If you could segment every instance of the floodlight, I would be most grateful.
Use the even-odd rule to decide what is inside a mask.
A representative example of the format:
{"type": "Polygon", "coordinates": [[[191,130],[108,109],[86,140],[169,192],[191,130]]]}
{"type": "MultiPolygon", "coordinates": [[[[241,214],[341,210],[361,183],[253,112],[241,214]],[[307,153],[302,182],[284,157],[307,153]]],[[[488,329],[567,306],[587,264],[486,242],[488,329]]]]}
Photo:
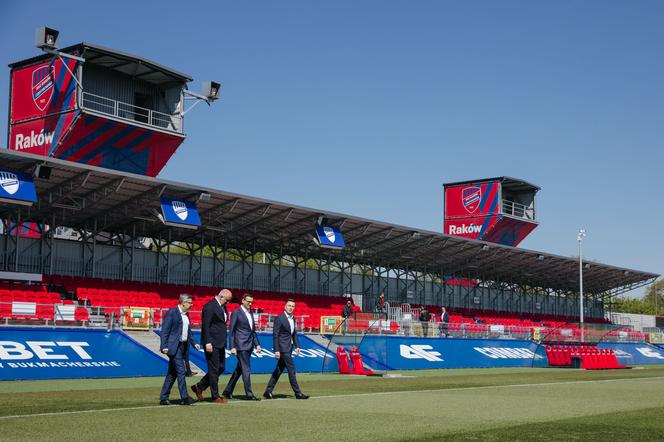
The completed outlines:
{"type": "Polygon", "coordinates": [[[44,49],[57,49],[57,42],[59,31],[51,28],[45,27],[40,27],[36,29],[35,43],[37,48],[44,49]]]}
{"type": "Polygon", "coordinates": [[[205,96],[208,101],[213,101],[219,98],[219,96],[221,89],[221,84],[213,81],[207,81],[202,84],[202,95],[205,96]]]}

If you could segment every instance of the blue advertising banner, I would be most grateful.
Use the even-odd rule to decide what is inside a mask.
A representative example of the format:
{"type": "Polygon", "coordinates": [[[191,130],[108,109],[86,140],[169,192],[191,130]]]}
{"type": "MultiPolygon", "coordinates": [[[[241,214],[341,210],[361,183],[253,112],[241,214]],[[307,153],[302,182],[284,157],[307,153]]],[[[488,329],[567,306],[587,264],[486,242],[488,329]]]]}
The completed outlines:
{"type": "Polygon", "coordinates": [[[167,362],[120,331],[60,329],[0,328],[0,380],[70,379],[75,378],[104,378],[146,376],[164,376],[167,370],[167,362]]]}
{"type": "Polygon", "coordinates": [[[190,201],[180,200],[162,196],[160,200],[164,222],[167,224],[189,227],[199,227],[201,224],[199,214],[195,203],[190,201]]]}
{"type": "MultiPolygon", "coordinates": [[[[301,347],[301,352],[299,356],[293,353],[293,358],[298,372],[321,372],[326,349],[304,335],[298,335],[301,347]]],[[[271,373],[275,368],[277,360],[274,357],[272,338],[272,333],[259,333],[258,336],[262,349],[262,353],[258,354],[254,351],[251,358],[251,369],[252,373],[271,373]]],[[[190,361],[202,369],[207,370],[207,366],[203,349],[197,351],[193,348],[190,348],[190,361]]],[[[234,371],[237,364],[237,358],[230,353],[230,349],[226,349],[226,366],[225,373],[230,373],[234,371]]],[[[195,342],[200,342],[200,332],[193,331],[195,342]]],[[[334,358],[331,354],[326,358],[334,358]]]]}
{"type": "Polygon", "coordinates": [[[537,350],[538,344],[528,340],[520,340],[433,338],[400,337],[380,336],[365,336],[359,347],[364,362],[372,368],[392,370],[415,369],[506,367],[530,367],[536,362],[545,358],[537,350]]]}
{"type": "Polygon", "coordinates": [[[324,226],[316,223],[316,239],[320,247],[324,247],[338,249],[345,247],[345,242],[342,234],[339,228],[332,226],[324,226]]]}
{"type": "Polygon", "coordinates": [[[609,349],[613,349],[620,364],[627,365],[662,364],[664,364],[664,351],[663,349],[653,345],[645,343],[600,343],[597,348],[609,349]]]}
{"type": "Polygon", "coordinates": [[[37,201],[37,197],[34,184],[31,176],[27,174],[0,168],[0,201],[21,204],[31,204],[37,201]]]}

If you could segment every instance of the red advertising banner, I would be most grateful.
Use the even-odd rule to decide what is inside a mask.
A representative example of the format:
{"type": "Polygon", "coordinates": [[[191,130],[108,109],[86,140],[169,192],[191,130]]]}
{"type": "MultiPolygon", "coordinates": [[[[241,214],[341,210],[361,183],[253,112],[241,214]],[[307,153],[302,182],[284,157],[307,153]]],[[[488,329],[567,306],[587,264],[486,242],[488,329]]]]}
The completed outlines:
{"type": "MultiPolygon", "coordinates": [[[[16,69],[11,72],[11,89],[10,124],[75,109],[76,103],[76,82],[60,60],[54,60],[16,69]]],[[[76,60],[66,60],[70,71],[75,73],[77,64],[76,60]]]]}
{"type": "Polygon", "coordinates": [[[70,111],[64,113],[52,115],[47,117],[17,123],[10,126],[9,149],[15,150],[19,150],[35,154],[49,156],[61,141],[63,136],[67,133],[79,112],[77,111],[70,111]]]}
{"type": "Polygon", "coordinates": [[[470,217],[495,214],[500,213],[500,183],[495,181],[478,184],[468,184],[445,188],[445,219],[451,218],[470,217]]]}

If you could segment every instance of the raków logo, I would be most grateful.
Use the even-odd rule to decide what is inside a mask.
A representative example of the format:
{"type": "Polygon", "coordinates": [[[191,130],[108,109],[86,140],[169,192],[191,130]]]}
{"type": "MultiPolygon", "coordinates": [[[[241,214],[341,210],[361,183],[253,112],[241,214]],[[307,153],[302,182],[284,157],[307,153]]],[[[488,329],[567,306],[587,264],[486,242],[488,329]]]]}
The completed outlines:
{"type": "Polygon", "coordinates": [[[53,65],[49,64],[36,68],[32,74],[32,95],[34,103],[40,111],[44,111],[50,102],[54,91],[54,82],[55,70],[53,65]]]}
{"type": "Polygon", "coordinates": [[[457,235],[468,234],[473,234],[481,232],[481,226],[476,224],[471,224],[469,225],[463,224],[459,226],[449,225],[449,234],[457,235]]]}
{"type": "Polygon", "coordinates": [[[187,219],[188,215],[188,210],[184,202],[180,201],[174,201],[176,200],[172,201],[172,206],[173,210],[176,215],[180,220],[184,221],[187,219]]]}
{"type": "Polygon", "coordinates": [[[329,227],[325,226],[327,227],[323,227],[324,234],[331,243],[335,243],[336,237],[335,233],[333,228],[329,227]]]}
{"type": "Polygon", "coordinates": [[[468,212],[472,214],[478,208],[481,198],[481,191],[480,187],[474,186],[464,188],[462,192],[462,202],[464,207],[468,212]]]}
{"type": "Polygon", "coordinates": [[[436,351],[432,351],[433,347],[429,345],[412,345],[410,346],[402,344],[400,347],[400,354],[403,358],[410,359],[424,359],[431,362],[440,362],[445,361],[439,357],[441,353],[436,351]]]}
{"type": "Polygon", "coordinates": [[[0,186],[4,191],[10,195],[15,194],[19,189],[20,183],[16,174],[9,172],[2,171],[0,174],[0,186]]]}
{"type": "Polygon", "coordinates": [[[41,131],[37,132],[33,130],[28,134],[16,134],[15,139],[14,146],[14,150],[19,150],[26,149],[34,147],[49,146],[52,142],[54,137],[54,132],[52,131],[48,132],[42,129],[41,131]]]}

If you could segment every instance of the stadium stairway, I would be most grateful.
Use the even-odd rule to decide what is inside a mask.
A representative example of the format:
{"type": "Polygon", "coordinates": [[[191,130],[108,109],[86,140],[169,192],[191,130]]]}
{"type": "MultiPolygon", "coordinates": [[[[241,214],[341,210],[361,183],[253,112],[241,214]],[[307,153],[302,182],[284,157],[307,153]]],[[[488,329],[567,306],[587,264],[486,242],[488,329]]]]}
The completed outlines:
{"type": "MultiPolygon", "coordinates": [[[[144,331],[122,331],[138,343],[167,361],[169,358],[160,351],[160,337],[156,333],[144,331]]],[[[205,371],[190,361],[192,371],[197,372],[202,375],[205,371]]]]}

